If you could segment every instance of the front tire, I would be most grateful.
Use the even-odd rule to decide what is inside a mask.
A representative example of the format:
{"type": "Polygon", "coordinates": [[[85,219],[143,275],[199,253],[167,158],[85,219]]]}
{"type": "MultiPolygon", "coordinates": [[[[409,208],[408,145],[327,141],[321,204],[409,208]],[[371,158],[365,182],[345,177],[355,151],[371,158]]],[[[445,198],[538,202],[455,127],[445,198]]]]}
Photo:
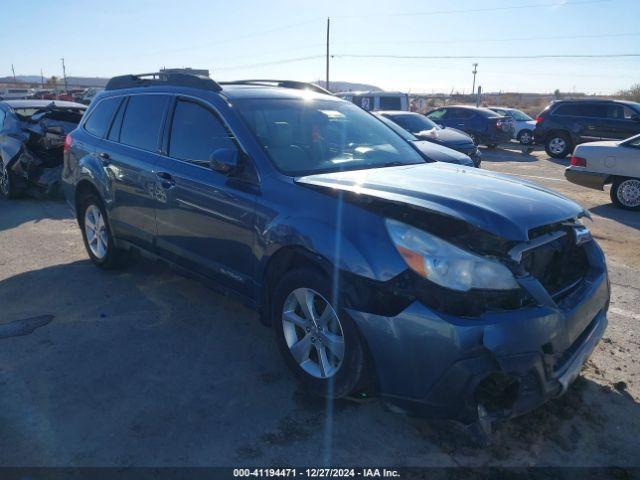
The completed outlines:
{"type": "Polygon", "coordinates": [[[335,308],[335,302],[330,300],[332,296],[331,282],[327,277],[315,271],[307,269],[301,269],[288,272],[278,283],[274,290],[271,315],[271,323],[274,329],[277,343],[287,365],[303,385],[314,394],[329,398],[340,398],[348,395],[360,387],[365,376],[365,353],[356,325],[341,308],[335,308]]]}
{"type": "Polygon", "coordinates": [[[640,211],[640,179],[636,178],[618,177],[614,179],[611,189],[610,194],[612,202],[618,207],[627,210],[636,211],[640,211]]]}
{"type": "Polygon", "coordinates": [[[563,159],[571,152],[573,147],[569,138],[566,134],[562,133],[555,134],[551,134],[548,138],[545,144],[545,150],[548,155],[553,158],[559,159],[563,159]]]}
{"type": "Polygon", "coordinates": [[[89,195],[82,199],[80,209],[80,226],[82,233],[84,244],[90,258],[95,265],[104,269],[113,269],[120,266],[125,253],[116,247],[109,225],[106,211],[101,200],[96,195],[89,195]]]}
{"type": "Polygon", "coordinates": [[[2,160],[0,159],[2,166],[0,169],[0,197],[7,199],[12,199],[16,198],[16,193],[13,180],[11,174],[9,170],[2,160]]]}

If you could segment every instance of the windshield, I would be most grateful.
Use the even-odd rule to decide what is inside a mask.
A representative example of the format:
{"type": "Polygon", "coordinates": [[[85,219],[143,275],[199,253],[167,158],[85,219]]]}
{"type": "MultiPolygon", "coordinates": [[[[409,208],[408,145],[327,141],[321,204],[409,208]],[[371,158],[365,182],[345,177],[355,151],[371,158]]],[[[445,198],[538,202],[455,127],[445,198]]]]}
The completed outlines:
{"type": "Polygon", "coordinates": [[[408,141],[418,141],[418,138],[388,118],[383,115],[374,115],[378,118],[386,125],[388,126],[403,138],[408,141]]]}
{"type": "Polygon", "coordinates": [[[367,112],[348,102],[325,100],[281,99],[265,99],[261,101],[247,99],[236,102],[239,112],[279,170],[292,176],[316,173],[420,163],[425,162],[409,144],[367,112]]]}
{"type": "Polygon", "coordinates": [[[532,118],[523,112],[518,110],[510,110],[511,116],[517,121],[528,121],[533,120],[532,118]]]}
{"type": "Polygon", "coordinates": [[[425,116],[418,114],[399,114],[397,115],[385,115],[391,120],[405,129],[412,133],[417,133],[431,129],[438,128],[437,124],[425,116]]]}

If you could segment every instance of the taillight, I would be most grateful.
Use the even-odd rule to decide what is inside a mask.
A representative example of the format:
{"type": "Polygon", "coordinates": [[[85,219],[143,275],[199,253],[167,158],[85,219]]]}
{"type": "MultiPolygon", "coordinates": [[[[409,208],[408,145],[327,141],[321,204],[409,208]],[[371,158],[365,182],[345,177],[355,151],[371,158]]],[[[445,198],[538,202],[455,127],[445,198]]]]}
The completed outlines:
{"type": "Polygon", "coordinates": [[[570,160],[570,164],[573,166],[577,166],[586,167],[587,165],[586,159],[581,157],[573,156],[572,156],[570,160]]]}
{"type": "Polygon", "coordinates": [[[68,152],[72,145],[72,138],[70,134],[68,134],[65,138],[64,146],[63,148],[63,152],[66,153],[68,152]]]}
{"type": "Polygon", "coordinates": [[[542,116],[538,116],[536,119],[536,124],[540,125],[539,124],[543,122],[543,118],[542,116]]]}

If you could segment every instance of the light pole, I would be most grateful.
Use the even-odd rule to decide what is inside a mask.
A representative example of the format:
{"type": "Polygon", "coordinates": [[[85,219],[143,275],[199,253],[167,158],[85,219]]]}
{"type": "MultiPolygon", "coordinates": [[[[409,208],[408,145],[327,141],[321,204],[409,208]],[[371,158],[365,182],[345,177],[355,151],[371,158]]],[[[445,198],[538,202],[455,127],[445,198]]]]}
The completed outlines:
{"type": "Polygon", "coordinates": [[[475,86],[477,70],[478,63],[473,63],[473,66],[474,68],[472,72],[473,76],[473,82],[472,91],[472,95],[475,94],[475,86]]]}

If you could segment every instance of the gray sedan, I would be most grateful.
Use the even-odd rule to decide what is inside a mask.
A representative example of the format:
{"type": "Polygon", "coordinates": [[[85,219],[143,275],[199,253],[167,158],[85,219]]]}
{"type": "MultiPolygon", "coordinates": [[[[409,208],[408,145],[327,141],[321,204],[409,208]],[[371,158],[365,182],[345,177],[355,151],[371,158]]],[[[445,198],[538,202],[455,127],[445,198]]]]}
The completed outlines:
{"type": "Polygon", "coordinates": [[[611,200],[618,207],[630,210],[640,210],[640,134],[622,141],[601,141],[577,145],[571,158],[571,164],[565,171],[566,178],[573,183],[591,188],[602,190],[605,184],[612,183],[611,194],[611,200]]]}

